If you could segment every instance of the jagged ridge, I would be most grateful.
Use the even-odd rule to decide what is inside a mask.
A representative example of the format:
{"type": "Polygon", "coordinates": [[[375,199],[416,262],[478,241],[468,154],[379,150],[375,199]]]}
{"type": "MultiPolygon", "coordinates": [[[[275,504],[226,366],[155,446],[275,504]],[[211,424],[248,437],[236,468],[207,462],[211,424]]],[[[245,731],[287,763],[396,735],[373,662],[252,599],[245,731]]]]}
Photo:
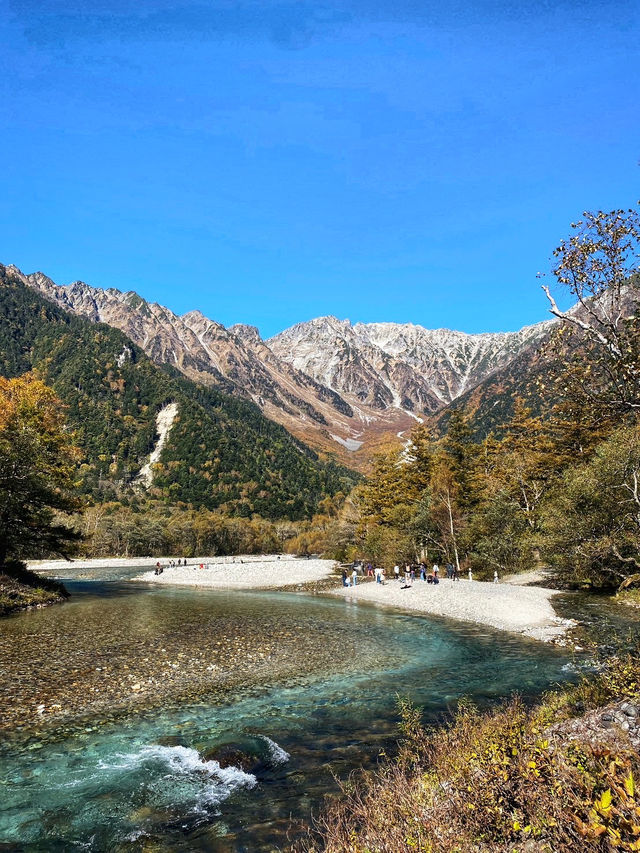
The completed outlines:
{"type": "Polygon", "coordinates": [[[146,301],[133,291],[103,290],[78,282],[60,287],[42,273],[27,275],[12,267],[19,279],[69,311],[121,329],[157,363],[173,365],[187,376],[257,403],[266,415],[315,448],[331,452],[356,467],[365,467],[373,451],[383,442],[406,431],[414,422],[437,412],[510,363],[524,351],[539,345],[554,325],[550,320],[514,332],[471,335],[446,329],[432,330],[409,323],[354,323],[328,316],[295,325],[265,342],[255,327],[239,324],[228,329],[194,309],[180,317],[163,306],[146,301]]]}

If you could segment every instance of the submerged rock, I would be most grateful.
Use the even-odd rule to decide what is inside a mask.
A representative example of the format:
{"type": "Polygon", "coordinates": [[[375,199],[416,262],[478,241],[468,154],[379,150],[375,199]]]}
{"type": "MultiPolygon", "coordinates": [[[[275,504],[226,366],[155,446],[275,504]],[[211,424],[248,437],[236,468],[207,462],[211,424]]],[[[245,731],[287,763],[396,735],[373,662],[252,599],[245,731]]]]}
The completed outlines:
{"type": "Polygon", "coordinates": [[[255,751],[245,748],[239,744],[231,743],[227,743],[216,747],[204,753],[203,757],[204,761],[216,761],[222,769],[232,767],[238,768],[246,773],[250,773],[254,775],[259,771],[265,769],[267,763],[264,756],[255,751]]]}

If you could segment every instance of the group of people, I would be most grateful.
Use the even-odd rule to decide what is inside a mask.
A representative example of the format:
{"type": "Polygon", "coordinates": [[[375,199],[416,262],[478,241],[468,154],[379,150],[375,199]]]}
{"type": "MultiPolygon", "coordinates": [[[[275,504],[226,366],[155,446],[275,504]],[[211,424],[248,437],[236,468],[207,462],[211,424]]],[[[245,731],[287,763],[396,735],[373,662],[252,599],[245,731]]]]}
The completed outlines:
{"type": "MultiPolygon", "coordinates": [[[[430,571],[424,562],[417,564],[406,564],[403,571],[397,563],[394,567],[394,579],[397,581],[404,579],[403,589],[412,586],[413,582],[418,576],[424,582],[431,584],[439,584],[441,574],[439,565],[435,562],[430,571]]],[[[460,576],[459,570],[451,563],[447,563],[445,567],[446,578],[459,582],[460,576]]]]}
{"type": "MultiPolygon", "coordinates": [[[[435,562],[430,571],[424,562],[409,564],[408,562],[402,570],[399,564],[394,565],[393,574],[394,581],[403,581],[402,589],[411,588],[414,580],[418,577],[424,582],[437,585],[440,581],[440,566],[435,562]]],[[[342,570],[342,582],[344,587],[357,586],[359,575],[375,578],[375,583],[386,584],[386,574],[384,569],[378,567],[374,568],[372,564],[354,560],[350,571],[346,566],[342,570]]],[[[460,572],[458,566],[448,561],[444,567],[447,578],[455,582],[460,580],[460,572]]],[[[498,583],[498,573],[494,570],[494,583],[498,583]]],[[[473,580],[472,570],[468,570],[469,581],[473,580]]]]}
{"type": "MultiPolygon", "coordinates": [[[[358,579],[358,564],[354,562],[352,571],[348,572],[346,568],[343,567],[342,572],[342,582],[344,587],[356,586],[358,579]]],[[[382,572],[383,570],[376,569],[376,572],[382,572]]],[[[367,576],[370,576],[367,568],[366,572],[367,576]]],[[[376,576],[376,580],[378,580],[377,575],[376,576]]]]}
{"type": "MultiPolygon", "coordinates": [[[[411,588],[415,579],[419,576],[421,581],[431,584],[439,584],[440,580],[440,568],[437,563],[434,563],[430,572],[425,562],[417,564],[406,564],[403,571],[397,563],[394,567],[394,579],[397,581],[403,580],[404,582],[400,589],[411,588]]],[[[447,577],[453,579],[458,574],[456,569],[451,564],[447,564],[446,569],[447,577]]]]}
{"type": "MultiPolygon", "coordinates": [[[[176,561],[171,558],[168,562],[167,567],[174,567],[187,566],[187,558],[180,558],[176,561]]],[[[155,566],[154,573],[156,575],[161,575],[163,572],[165,567],[158,561],[155,566]]]]}

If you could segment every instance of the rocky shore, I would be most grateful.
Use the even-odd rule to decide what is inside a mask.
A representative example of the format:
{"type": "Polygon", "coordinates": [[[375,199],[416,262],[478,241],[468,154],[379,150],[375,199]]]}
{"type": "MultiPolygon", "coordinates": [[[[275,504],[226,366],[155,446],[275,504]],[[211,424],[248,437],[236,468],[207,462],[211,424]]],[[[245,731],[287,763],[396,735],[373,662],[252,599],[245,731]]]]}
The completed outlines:
{"type": "MultiPolygon", "coordinates": [[[[557,615],[550,601],[559,591],[530,585],[532,578],[525,574],[520,585],[517,576],[513,576],[506,582],[496,584],[462,579],[456,582],[443,578],[437,586],[416,579],[411,588],[403,589],[403,581],[388,580],[384,585],[360,578],[357,587],[339,587],[335,561],[299,558],[284,554],[190,558],[186,566],[169,565],[174,558],[126,558],[73,561],[73,570],[139,567],[146,570],[131,579],[135,581],[158,585],[246,590],[271,589],[316,591],[368,602],[484,625],[547,642],[558,642],[574,623],[557,615]],[[158,562],[164,567],[161,575],[155,574],[155,567],[158,562]]],[[[30,565],[40,571],[64,573],[70,566],[63,561],[49,561],[30,565]]]]}
{"type": "Polygon", "coordinates": [[[336,562],[331,560],[296,558],[289,555],[279,555],[257,556],[203,558],[190,560],[188,566],[165,567],[161,575],[156,575],[152,570],[135,577],[133,580],[161,584],[229,589],[269,589],[288,588],[317,582],[331,577],[336,562]]]}
{"type": "Polygon", "coordinates": [[[339,587],[331,592],[354,601],[365,601],[484,625],[551,643],[560,638],[574,623],[570,620],[557,617],[550,600],[558,591],[540,587],[520,586],[513,584],[497,584],[466,580],[455,581],[442,579],[436,586],[416,579],[410,588],[404,588],[404,581],[389,580],[384,585],[373,582],[360,582],[354,587],[339,587]]]}
{"type": "Polygon", "coordinates": [[[29,564],[31,570],[50,573],[54,576],[68,576],[70,569],[77,578],[80,571],[95,572],[100,569],[125,569],[138,568],[147,570],[131,579],[155,584],[226,589],[280,589],[313,588],[330,586],[338,580],[335,571],[336,562],[332,560],[300,558],[285,554],[270,555],[200,556],[189,558],[186,566],[169,565],[177,562],[177,558],[169,557],[104,558],[67,561],[61,560],[35,561],[29,564]],[[158,563],[163,567],[163,574],[155,575],[155,568],[158,563]]]}

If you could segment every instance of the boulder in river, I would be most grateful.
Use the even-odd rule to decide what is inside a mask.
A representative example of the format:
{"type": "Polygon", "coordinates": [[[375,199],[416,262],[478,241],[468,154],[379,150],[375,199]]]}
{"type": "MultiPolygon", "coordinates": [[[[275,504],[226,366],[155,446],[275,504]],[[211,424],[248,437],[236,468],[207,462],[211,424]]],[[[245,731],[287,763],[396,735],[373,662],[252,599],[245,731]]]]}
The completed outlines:
{"type": "Polygon", "coordinates": [[[216,761],[223,768],[233,767],[238,768],[247,773],[256,774],[256,772],[266,767],[266,762],[264,757],[251,749],[236,743],[227,743],[215,747],[203,754],[204,761],[216,761]]]}

